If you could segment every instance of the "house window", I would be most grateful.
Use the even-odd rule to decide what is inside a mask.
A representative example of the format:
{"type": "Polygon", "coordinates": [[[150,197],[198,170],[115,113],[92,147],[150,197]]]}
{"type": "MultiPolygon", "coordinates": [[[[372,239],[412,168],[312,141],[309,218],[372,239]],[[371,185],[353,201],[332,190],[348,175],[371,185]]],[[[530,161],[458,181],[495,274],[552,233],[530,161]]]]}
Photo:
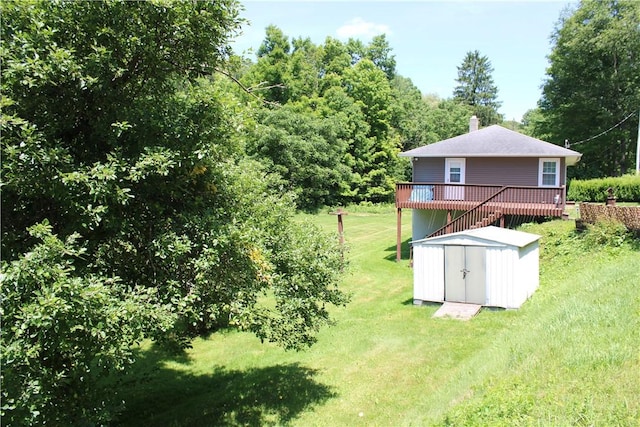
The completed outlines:
{"type": "Polygon", "coordinates": [[[539,186],[544,187],[558,187],[560,179],[560,159],[540,159],[539,168],[539,186]]]}
{"type": "Polygon", "coordinates": [[[452,167],[449,169],[450,173],[450,177],[449,182],[454,183],[460,183],[461,181],[461,168],[459,167],[452,167]]]}

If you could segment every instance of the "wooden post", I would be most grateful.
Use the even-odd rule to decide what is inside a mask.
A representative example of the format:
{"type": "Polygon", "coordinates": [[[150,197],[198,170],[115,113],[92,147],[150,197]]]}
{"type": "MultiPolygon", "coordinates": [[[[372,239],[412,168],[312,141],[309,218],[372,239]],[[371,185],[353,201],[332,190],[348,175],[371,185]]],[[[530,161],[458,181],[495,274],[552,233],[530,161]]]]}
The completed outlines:
{"type": "Polygon", "coordinates": [[[402,242],[401,217],[401,208],[397,208],[397,238],[396,257],[396,261],[399,262],[401,261],[401,246],[402,242]]]}
{"type": "Polygon", "coordinates": [[[338,227],[339,241],[341,246],[345,245],[344,244],[344,229],[342,216],[344,215],[348,215],[349,214],[341,209],[343,208],[339,208],[334,212],[329,213],[332,215],[337,215],[338,221],[338,227]]]}

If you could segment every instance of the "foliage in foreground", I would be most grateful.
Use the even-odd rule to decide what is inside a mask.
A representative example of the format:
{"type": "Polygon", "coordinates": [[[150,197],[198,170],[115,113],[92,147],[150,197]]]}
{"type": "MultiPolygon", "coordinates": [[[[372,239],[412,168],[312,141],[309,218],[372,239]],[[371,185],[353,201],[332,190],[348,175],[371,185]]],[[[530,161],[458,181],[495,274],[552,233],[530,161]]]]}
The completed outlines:
{"type": "Polygon", "coordinates": [[[83,424],[93,420],[104,421],[109,418],[109,409],[117,403],[116,396],[97,386],[99,379],[111,373],[122,371],[134,360],[132,346],[146,336],[166,333],[171,327],[172,314],[170,308],[158,304],[154,288],[127,289],[117,278],[98,275],[78,276],[73,265],[86,254],[85,248],[78,247],[78,235],[68,236],[64,242],[52,233],[49,224],[39,224],[30,228],[30,234],[40,241],[32,250],[11,263],[3,262],[0,280],[1,312],[3,324],[1,333],[2,385],[2,404],[3,422],[7,425],[34,424],[83,424]]]}
{"type": "Polygon", "coordinates": [[[212,2],[2,2],[2,50],[2,193],[3,325],[2,416],[14,425],[96,423],[108,418],[116,407],[100,395],[96,378],[122,372],[132,357],[128,347],[144,337],[186,345],[192,337],[230,327],[248,331],[290,350],[311,346],[320,327],[331,322],[327,306],[344,304],[347,298],[337,286],[343,263],[336,239],[308,226],[290,222],[295,212],[294,197],[279,186],[280,179],[265,172],[259,164],[247,160],[238,133],[245,117],[225,78],[212,73],[228,59],[227,38],[238,29],[238,4],[232,0],[212,2]]]}

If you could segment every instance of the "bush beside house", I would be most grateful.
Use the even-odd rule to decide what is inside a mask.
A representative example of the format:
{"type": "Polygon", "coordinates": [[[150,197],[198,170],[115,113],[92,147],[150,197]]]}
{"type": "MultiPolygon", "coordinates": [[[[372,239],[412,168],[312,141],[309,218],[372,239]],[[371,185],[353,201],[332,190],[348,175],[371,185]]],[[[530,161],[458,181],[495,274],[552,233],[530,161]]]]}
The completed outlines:
{"type": "Polygon", "coordinates": [[[608,195],[608,189],[612,188],[614,197],[621,202],[640,202],[640,175],[625,175],[620,177],[612,177],[584,180],[574,180],[570,181],[567,195],[568,200],[573,200],[583,202],[604,202],[608,195]]]}

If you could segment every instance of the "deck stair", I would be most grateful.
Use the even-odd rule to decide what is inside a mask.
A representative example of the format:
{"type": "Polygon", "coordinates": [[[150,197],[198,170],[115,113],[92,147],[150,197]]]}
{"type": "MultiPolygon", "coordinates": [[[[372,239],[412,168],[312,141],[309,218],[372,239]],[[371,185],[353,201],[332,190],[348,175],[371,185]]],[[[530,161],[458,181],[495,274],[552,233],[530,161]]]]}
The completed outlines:
{"type": "Polygon", "coordinates": [[[475,224],[470,226],[469,229],[473,229],[485,227],[495,223],[497,221],[504,216],[503,215],[500,211],[496,211],[492,213],[491,213],[485,217],[481,220],[476,222],[475,224]]]}
{"type": "Polygon", "coordinates": [[[508,187],[503,187],[485,200],[479,203],[474,207],[465,212],[428,236],[426,237],[434,237],[475,228],[483,227],[492,224],[503,216],[502,212],[496,207],[492,207],[492,202],[498,200],[502,194],[506,191],[508,187]]]}

